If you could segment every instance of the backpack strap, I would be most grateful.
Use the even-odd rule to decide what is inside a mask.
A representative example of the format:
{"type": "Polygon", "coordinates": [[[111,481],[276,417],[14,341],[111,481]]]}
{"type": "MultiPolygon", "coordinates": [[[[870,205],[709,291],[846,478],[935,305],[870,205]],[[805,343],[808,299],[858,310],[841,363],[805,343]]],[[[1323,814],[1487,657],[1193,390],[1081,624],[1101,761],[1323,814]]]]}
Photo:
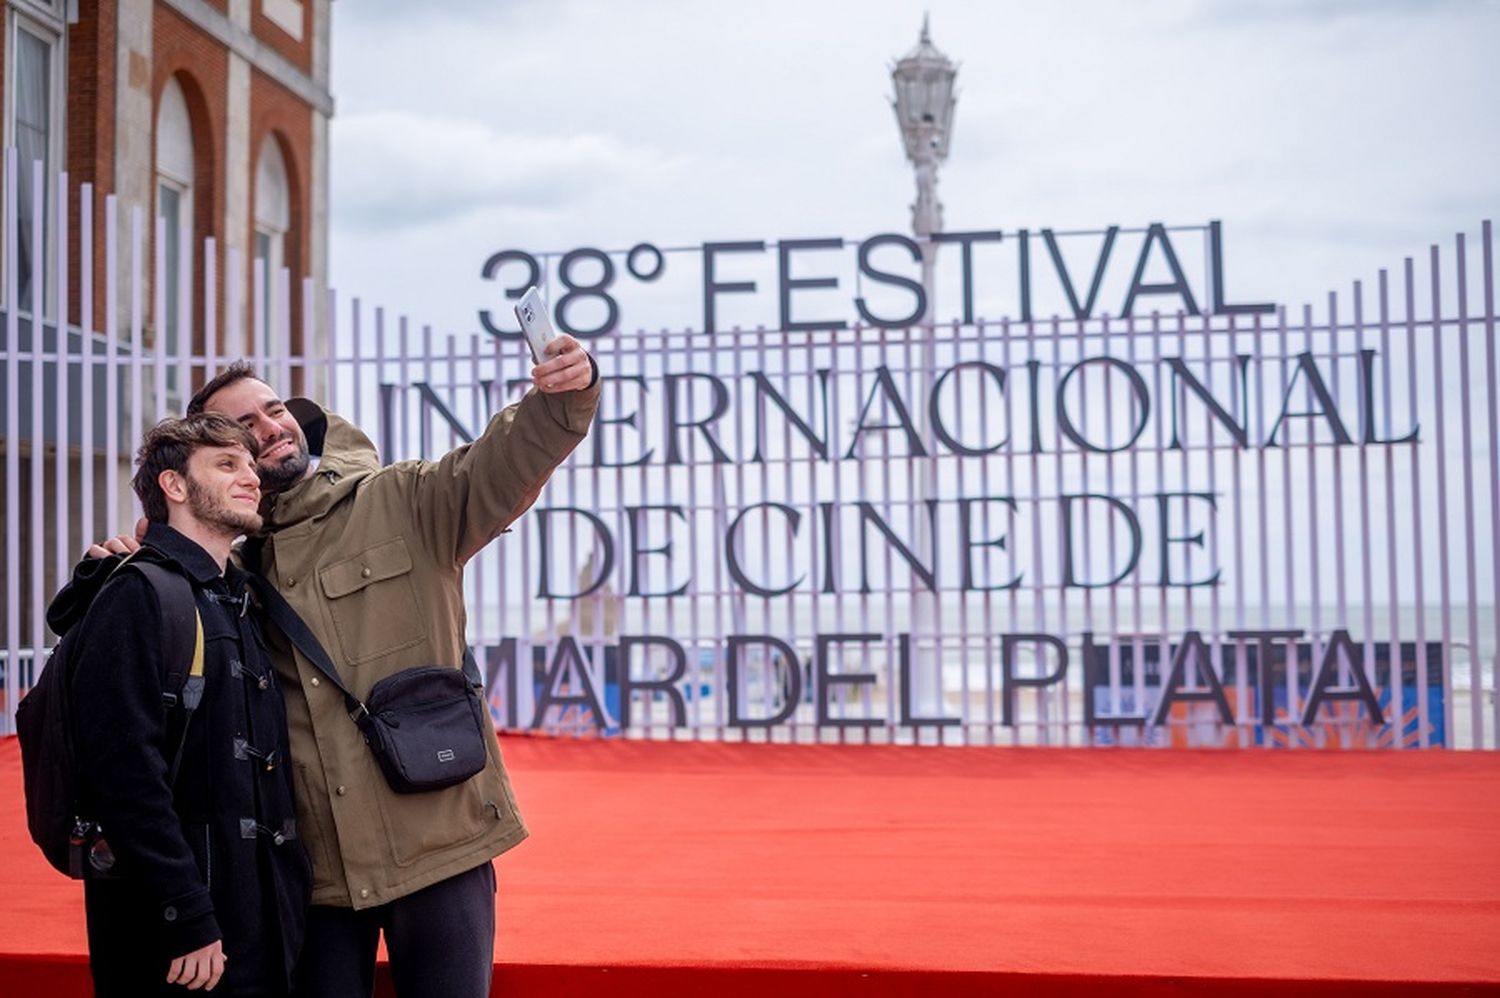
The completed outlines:
{"type": "Polygon", "coordinates": [[[165,566],[145,559],[133,559],[128,563],[143,575],[157,592],[163,618],[163,635],[166,665],[166,680],[163,687],[163,704],[167,710],[180,706],[184,714],[179,739],[170,764],[169,785],[174,785],[181,762],[192,715],[201,702],[205,685],[204,666],[204,635],[202,621],[190,583],[184,575],[165,566]]]}

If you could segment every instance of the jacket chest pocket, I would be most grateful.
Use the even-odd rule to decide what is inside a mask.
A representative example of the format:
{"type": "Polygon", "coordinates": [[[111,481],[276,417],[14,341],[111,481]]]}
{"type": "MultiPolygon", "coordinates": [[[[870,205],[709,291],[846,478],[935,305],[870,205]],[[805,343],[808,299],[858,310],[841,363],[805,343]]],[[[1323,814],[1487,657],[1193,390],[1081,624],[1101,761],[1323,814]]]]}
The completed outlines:
{"type": "Polygon", "coordinates": [[[319,582],[331,614],[345,662],[358,664],[420,644],[426,639],[424,621],[412,578],[413,564],[404,539],[398,537],[368,548],[355,556],[319,569],[319,582]]]}

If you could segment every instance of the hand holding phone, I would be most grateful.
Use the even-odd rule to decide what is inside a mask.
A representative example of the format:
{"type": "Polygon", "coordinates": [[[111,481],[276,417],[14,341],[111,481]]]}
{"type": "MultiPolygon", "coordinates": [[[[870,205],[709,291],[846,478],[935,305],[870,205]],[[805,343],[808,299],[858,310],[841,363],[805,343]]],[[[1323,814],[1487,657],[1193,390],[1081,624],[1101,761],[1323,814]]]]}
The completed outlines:
{"type": "Polygon", "coordinates": [[[548,308],[536,287],[532,285],[523,295],[514,307],[515,314],[530,347],[535,363],[540,364],[548,359],[546,348],[558,335],[552,323],[548,308]]]}

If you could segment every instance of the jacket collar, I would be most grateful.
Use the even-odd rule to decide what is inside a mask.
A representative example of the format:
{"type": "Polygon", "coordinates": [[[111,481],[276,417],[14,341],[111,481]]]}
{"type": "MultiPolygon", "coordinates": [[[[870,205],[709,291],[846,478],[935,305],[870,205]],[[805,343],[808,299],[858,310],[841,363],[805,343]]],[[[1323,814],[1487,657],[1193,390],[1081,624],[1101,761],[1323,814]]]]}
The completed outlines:
{"type": "Polygon", "coordinates": [[[310,453],[319,455],[321,461],[313,475],[280,494],[268,498],[262,509],[265,520],[264,531],[270,533],[322,516],[355,491],[361,481],[380,468],[380,461],[374,445],[364,433],[342,418],[305,399],[291,399],[286,403],[307,435],[310,453]]]}
{"type": "Polygon", "coordinates": [[[152,522],[148,527],[144,543],[177,563],[192,580],[200,584],[205,584],[223,576],[224,570],[203,547],[165,523],[152,522]]]}

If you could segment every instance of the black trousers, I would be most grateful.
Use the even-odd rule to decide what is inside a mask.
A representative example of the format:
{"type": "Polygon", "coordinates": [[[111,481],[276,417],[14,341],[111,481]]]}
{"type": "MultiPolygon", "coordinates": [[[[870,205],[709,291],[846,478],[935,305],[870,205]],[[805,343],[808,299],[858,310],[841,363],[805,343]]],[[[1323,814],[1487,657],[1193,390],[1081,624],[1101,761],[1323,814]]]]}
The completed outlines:
{"type": "Polygon", "coordinates": [[[372,993],[379,935],[384,933],[397,998],[486,998],[490,993],[493,969],[496,879],[492,864],[487,863],[381,906],[357,911],[349,908],[315,905],[310,910],[305,941],[296,974],[298,998],[369,998],[372,993]]]}

